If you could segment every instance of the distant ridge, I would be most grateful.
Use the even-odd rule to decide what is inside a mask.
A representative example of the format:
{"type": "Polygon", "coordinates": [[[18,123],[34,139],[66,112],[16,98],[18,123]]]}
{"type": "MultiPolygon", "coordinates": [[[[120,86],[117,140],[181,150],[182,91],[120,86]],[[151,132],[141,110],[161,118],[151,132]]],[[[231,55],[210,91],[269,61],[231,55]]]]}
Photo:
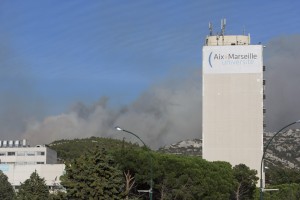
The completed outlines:
{"type": "MultiPolygon", "coordinates": [[[[287,131],[278,135],[270,145],[266,155],[266,166],[274,165],[277,166],[283,166],[289,168],[300,168],[300,129],[291,129],[287,131]]],[[[159,148],[159,152],[174,154],[181,155],[186,155],[197,156],[202,157],[202,139],[193,139],[191,140],[186,140],[182,141],[169,145],[159,148]]],[[[273,132],[264,132],[264,145],[275,133],[273,132]]]]}
{"type": "MultiPolygon", "coordinates": [[[[300,168],[300,129],[291,129],[287,131],[278,135],[270,145],[266,155],[266,166],[283,166],[289,168],[300,168]]],[[[55,141],[49,144],[49,147],[57,151],[59,158],[64,161],[77,157],[91,149],[97,146],[101,146],[108,150],[123,147],[139,147],[136,143],[131,143],[120,140],[115,139],[94,137],[89,138],[69,140],[61,140],[55,141]]],[[[193,156],[202,157],[202,139],[188,139],[169,145],[164,146],[158,149],[158,152],[171,154],[193,156]]],[[[264,132],[264,144],[276,133],[271,132],[264,132]]]]}

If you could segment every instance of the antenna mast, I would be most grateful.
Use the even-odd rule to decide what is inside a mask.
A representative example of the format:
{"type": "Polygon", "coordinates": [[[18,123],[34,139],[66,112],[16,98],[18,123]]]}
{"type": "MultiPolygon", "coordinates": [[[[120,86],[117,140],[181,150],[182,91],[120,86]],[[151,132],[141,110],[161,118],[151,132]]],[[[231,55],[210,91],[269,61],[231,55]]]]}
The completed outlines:
{"type": "Polygon", "coordinates": [[[210,36],[212,36],[213,32],[213,27],[211,22],[209,22],[209,26],[210,36]]]}
{"type": "Polygon", "coordinates": [[[226,21],[225,17],[224,19],[221,19],[221,35],[224,36],[225,34],[226,21]]]}

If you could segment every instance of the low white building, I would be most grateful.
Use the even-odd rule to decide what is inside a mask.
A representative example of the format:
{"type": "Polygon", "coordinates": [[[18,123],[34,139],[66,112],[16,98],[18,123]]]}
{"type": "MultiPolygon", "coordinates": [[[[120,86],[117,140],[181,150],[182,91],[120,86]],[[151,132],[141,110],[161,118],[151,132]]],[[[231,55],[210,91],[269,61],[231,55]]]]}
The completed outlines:
{"type": "Polygon", "coordinates": [[[15,189],[18,189],[21,183],[25,182],[35,170],[40,177],[44,178],[47,186],[51,189],[55,188],[60,185],[59,177],[64,174],[65,166],[64,164],[57,164],[57,154],[55,151],[44,145],[38,145],[34,147],[31,147],[28,145],[26,140],[20,141],[0,141],[0,170],[7,176],[9,181],[15,189]]]}
{"type": "Polygon", "coordinates": [[[64,164],[50,164],[36,165],[38,164],[32,165],[27,165],[5,164],[0,164],[0,169],[8,178],[8,180],[15,189],[19,189],[18,188],[22,182],[23,183],[28,179],[29,179],[31,174],[35,171],[37,172],[40,177],[45,179],[45,182],[49,189],[53,189],[57,188],[60,184],[60,182],[59,178],[64,172],[64,168],[65,168],[64,164]]]}

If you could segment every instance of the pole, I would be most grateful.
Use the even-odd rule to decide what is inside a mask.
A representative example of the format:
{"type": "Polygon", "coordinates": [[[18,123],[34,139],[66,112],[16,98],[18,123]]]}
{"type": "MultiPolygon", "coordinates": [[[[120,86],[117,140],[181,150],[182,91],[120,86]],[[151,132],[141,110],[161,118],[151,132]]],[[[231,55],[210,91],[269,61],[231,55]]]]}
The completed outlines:
{"type": "Polygon", "coordinates": [[[139,136],[134,133],[127,130],[121,128],[117,126],[118,127],[115,127],[116,130],[125,132],[130,134],[136,137],[137,138],[143,143],[144,147],[146,147],[148,149],[150,157],[150,185],[149,194],[150,200],[152,200],[153,194],[153,163],[152,156],[150,154],[149,148],[147,146],[144,142],[139,136]]]}
{"type": "Polygon", "coordinates": [[[260,200],[263,200],[263,189],[264,191],[263,184],[262,174],[263,170],[263,162],[265,158],[266,152],[269,146],[272,141],[280,132],[288,127],[297,123],[300,123],[300,120],[298,120],[296,121],[291,123],[287,125],[282,128],[272,136],[270,140],[268,141],[266,146],[264,147],[263,151],[262,160],[261,158],[260,173],[260,200]]]}

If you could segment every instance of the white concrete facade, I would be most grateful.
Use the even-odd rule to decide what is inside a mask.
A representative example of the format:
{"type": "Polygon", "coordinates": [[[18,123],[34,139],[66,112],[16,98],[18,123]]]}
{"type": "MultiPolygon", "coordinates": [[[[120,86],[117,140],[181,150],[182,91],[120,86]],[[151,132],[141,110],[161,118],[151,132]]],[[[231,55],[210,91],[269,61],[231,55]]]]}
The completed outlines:
{"type": "MultiPolygon", "coordinates": [[[[45,182],[49,189],[62,189],[58,187],[60,184],[60,176],[64,174],[65,168],[65,164],[57,164],[57,152],[44,145],[38,145],[34,147],[19,145],[18,146],[12,145],[7,145],[2,142],[2,146],[0,148],[0,169],[8,178],[8,180],[16,190],[17,190],[21,183],[25,182],[35,170],[40,177],[45,179],[45,182]]],[[[9,142],[12,144],[14,142],[9,142]]]]}
{"type": "Polygon", "coordinates": [[[18,188],[18,185],[19,187],[21,183],[23,183],[28,179],[29,179],[31,174],[35,171],[37,172],[40,177],[45,179],[45,182],[47,186],[52,187],[56,186],[60,184],[60,179],[59,181],[60,176],[64,174],[65,166],[64,164],[52,164],[36,165],[38,164],[32,165],[26,165],[4,164],[0,164],[0,170],[8,177],[8,181],[11,183],[14,188],[18,188]]]}
{"type": "Polygon", "coordinates": [[[208,36],[206,39],[206,46],[203,47],[203,73],[202,110],[202,128],[203,150],[203,158],[210,161],[226,161],[232,164],[233,166],[242,163],[253,169],[257,170],[259,177],[260,169],[260,163],[263,151],[263,57],[262,52],[264,48],[260,45],[250,45],[250,36],[228,36],[208,36]]]}
{"type": "Polygon", "coordinates": [[[34,147],[4,147],[0,148],[0,163],[7,164],[25,165],[29,164],[56,164],[57,162],[57,153],[53,150],[43,145],[38,145],[34,147]]]}

